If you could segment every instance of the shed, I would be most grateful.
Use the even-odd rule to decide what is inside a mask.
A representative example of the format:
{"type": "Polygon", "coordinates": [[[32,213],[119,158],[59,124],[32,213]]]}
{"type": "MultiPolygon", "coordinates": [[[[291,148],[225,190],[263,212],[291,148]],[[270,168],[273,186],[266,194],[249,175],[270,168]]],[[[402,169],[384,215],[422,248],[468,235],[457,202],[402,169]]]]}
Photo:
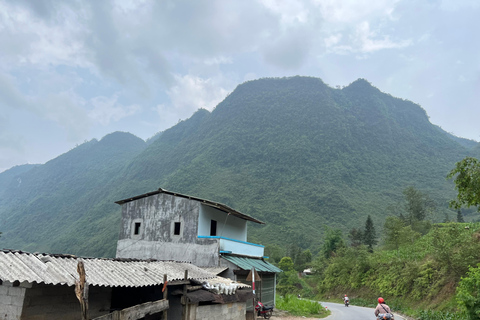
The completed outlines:
{"type": "MultiPolygon", "coordinates": [[[[79,278],[77,267],[80,260],[84,263],[88,290],[89,314],[90,318],[111,319],[112,312],[128,315],[128,319],[151,319],[152,314],[157,314],[156,319],[168,319],[172,320],[183,319],[193,320],[202,318],[197,316],[206,309],[197,300],[190,300],[187,293],[198,291],[208,292],[201,284],[206,281],[231,283],[230,279],[223,279],[190,263],[169,261],[122,259],[84,258],[63,254],[30,253],[12,250],[0,250],[0,317],[5,320],[19,320],[40,319],[57,320],[80,319],[80,304],[75,294],[75,283],[79,278]]],[[[245,319],[245,300],[249,290],[248,286],[238,285],[242,288],[237,295],[223,298],[221,294],[213,293],[216,297],[203,304],[211,308],[232,308],[229,319],[245,319]],[[228,305],[221,301],[230,301],[228,305]]]]}

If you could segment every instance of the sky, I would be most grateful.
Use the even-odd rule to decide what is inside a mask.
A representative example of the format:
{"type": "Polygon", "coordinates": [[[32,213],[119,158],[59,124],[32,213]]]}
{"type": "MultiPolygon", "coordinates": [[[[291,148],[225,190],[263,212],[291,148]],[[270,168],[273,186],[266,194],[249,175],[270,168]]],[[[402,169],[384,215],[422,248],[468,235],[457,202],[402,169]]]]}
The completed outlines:
{"type": "Polygon", "coordinates": [[[210,111],[240,84],[246,81],[267,77],[309,76],[318,77],[332,87],[347,85],[362,77],[382,91],[416,103],[426,110],[432,123],[457,136],[480,141],[480,44],[478,32],[480,28],[480,1],[474,0],[276,0],[93,0],[89,1],[25,0],[0,0],[0,173],[16,165],[44,163],[86,141],[100,138],[115,131],[129,132],[145,140],[192,116],[200,107],[210,111]]]}

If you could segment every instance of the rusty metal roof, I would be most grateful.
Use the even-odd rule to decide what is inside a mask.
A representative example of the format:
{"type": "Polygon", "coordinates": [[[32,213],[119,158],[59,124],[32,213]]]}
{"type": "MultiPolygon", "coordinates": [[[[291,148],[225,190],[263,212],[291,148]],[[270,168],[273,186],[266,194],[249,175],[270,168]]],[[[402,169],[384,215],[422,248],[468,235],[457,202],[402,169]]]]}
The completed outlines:
{"type": "Polygon", "coordinates": [[[188,280],[206,280],[216,278],[215,274],[210,273],[192,264],[184,262],[166,261],[122,259],[88,258],[82,258],[70,255],[37,253],[30,253],[12,250],[0,250],[0,280],[12,282],[16,281],[23,282],[73,286],[78,278],[77,267],[80,258],[84,263],[87,281],[90,285],[110,287],[142,287],[162,284],[166,273],[167,281],[184,280],[185,271],[188,270],[188,280]]]}
{"type": "Polygon", "coordinates": [[[159,188],[158,190],[140,195],[121,200],[114,202],[121,205],[125,203],[158,194],[163,193],[171,195],[185,198],[198,201],[205,205],[210,206],[222,211],[240,218],[246,220],[261,224],[265,224],[265,223],[250,216],[237,211],[223,204],[204,199],[199,198],[186,195],[165,190],[166,189],[159,188]]]}

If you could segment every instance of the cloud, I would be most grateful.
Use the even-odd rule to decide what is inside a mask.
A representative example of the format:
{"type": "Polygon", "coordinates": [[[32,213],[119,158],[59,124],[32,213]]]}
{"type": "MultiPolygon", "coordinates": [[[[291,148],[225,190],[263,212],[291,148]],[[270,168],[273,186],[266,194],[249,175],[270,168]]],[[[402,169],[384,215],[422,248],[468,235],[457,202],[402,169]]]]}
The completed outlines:
{"type": "Polygon", "coordinates": [[[306,61],[312,46],[311,39],[308,34],[306,34],[299,30],[300,31],[294,31],[284,35],[273,41],[264,49],[264,57],[265,61],[271,64],[284,69],[295,69],[301,67],[306,61]]]}
{"type": "Polygon", "coordinates": [[[30,101],[27,100],[18,88],[18,84],[16,83],[16,79],[8,74],[4,73],[3,74],[0,69],[0,106],[7,108],[7,107],[14,108],[24,108],[29,109],[31,105],[30,101]]]}
{"type": "Polygon", "coordinates": [[[71,66],[87,66],[86,52],[82,41],[86,35],[85,30],[82,26],[82,9],[75,6],[73,1],[70,5],[62,5],[57,7],[56,2],[42,2],[42,4],[34,4],[38,1],[31,2],[25,1],[18,2],[0,2],[0,40],[2,44],[2,50],[0,50],[0,66],[9,71],[13,68],[27,65],[31,67],[40,68],[50,65],[64,64],[71,66]],[[54,13],[54,19],[44,20],[54,13]]]}
{"type": "Polygon", "coordinates": [[[133,115],[141,111],[141,107],[135,104],[127,106],[123,106],[117,102],[118,98],[118,93],[110,97],[103,97],[105,96],[95,97],[91,102],[93,109],[87,114],[90,118],[104,126],[108,126],[112,122],[116,122],[122,119],[133,115]]]}
{"type": "Polygon", "coordinates": [[[358,47],[361,52],[365,53],[369,53],[380,50],[387,49],[400,48],[404,48],[412,44],[412,40],[404,40],[396,42],[390,40],[390,35],[378,35],[376,31],[371,31],[369,22],[365,21],[357,26],[355,37],[360,45],[358,47]]]}
{"type": "Polygon", "coordinates": [[[201,108],[211,110],[224,99],[228,92],[228,91],[220,86],[215,79],[205,79],[192,75],[187,75],[183,76],[177,75],[175,78],[178,83],[167,92],[172,104],[173,108],[183,115],[190,115],[197,110],[201,108]]]}

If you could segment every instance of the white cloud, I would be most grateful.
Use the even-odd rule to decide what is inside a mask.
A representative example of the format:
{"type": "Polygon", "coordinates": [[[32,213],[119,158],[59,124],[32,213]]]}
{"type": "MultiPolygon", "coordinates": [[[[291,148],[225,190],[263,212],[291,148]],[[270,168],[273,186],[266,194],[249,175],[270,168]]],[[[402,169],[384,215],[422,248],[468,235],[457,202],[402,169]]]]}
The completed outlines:
{"type": "Polygon", "coordinates": [[[224,99],[228,92],[213,79],[205,79],[192,75],[187,75],[183,76],[177,75],[175,77],[177,84],[168,90],[167,93],[170,98],[173,107],[181,116],[190,116],[192,113],[201,108],[211,110],[224,99]]]}
{"type": "Polygon", "coordinates": [[[313,0],[313,2],[320,10],[321,15],[324,20],[335,25],[342,24],[348,24],[346,25],[356,24],[368,18],[384,18],[393,19],[392,15],[397,4],[401,0],[379,0],[375,1],[365,0],[346,0],[342,1],[334,0],[313,0]]]}
{"type": "Polygon", "coordinates": [[[4,2],[0,2],[0,40],[2,44],[2,50],[0,50],[1,66],[6,69],[28,65],[29,67],[42,68],[49,65],[56,65],[61,64],[73,66],[87,66],[86,51],[82,41],[87,34],[82,26],[83,16],[81,7],[62,5],[60,10],[56,11],[52,20],[45,20],[28,10],[20,4],[4,2]]]}
{"type": "Polygon", "coordinates": [[[388,35],[378,35],[377,32],[370,30],[370,25],[368,21],[364,21],[357,26],[356,34],[355,37],[359,43],[359,50],[364,53],[368,53],[380,50],[386,49],[399,48],[403,48],[412,44],[411,40],[404,40],[396,42],[392,41],[388,35]]]}
{"type": "Polygon", "coordinates": [[[93,108],[88,114],[91,119],[104,126],[108,125],[112,122],[116,122],[122,119],[133,115],[141,111],[142,108],[138,104],[133,104],[128,106],[124,106],[118,103],[118,93],[110,97],[101,96],[93,98],[91,101],[93,108]]]}

